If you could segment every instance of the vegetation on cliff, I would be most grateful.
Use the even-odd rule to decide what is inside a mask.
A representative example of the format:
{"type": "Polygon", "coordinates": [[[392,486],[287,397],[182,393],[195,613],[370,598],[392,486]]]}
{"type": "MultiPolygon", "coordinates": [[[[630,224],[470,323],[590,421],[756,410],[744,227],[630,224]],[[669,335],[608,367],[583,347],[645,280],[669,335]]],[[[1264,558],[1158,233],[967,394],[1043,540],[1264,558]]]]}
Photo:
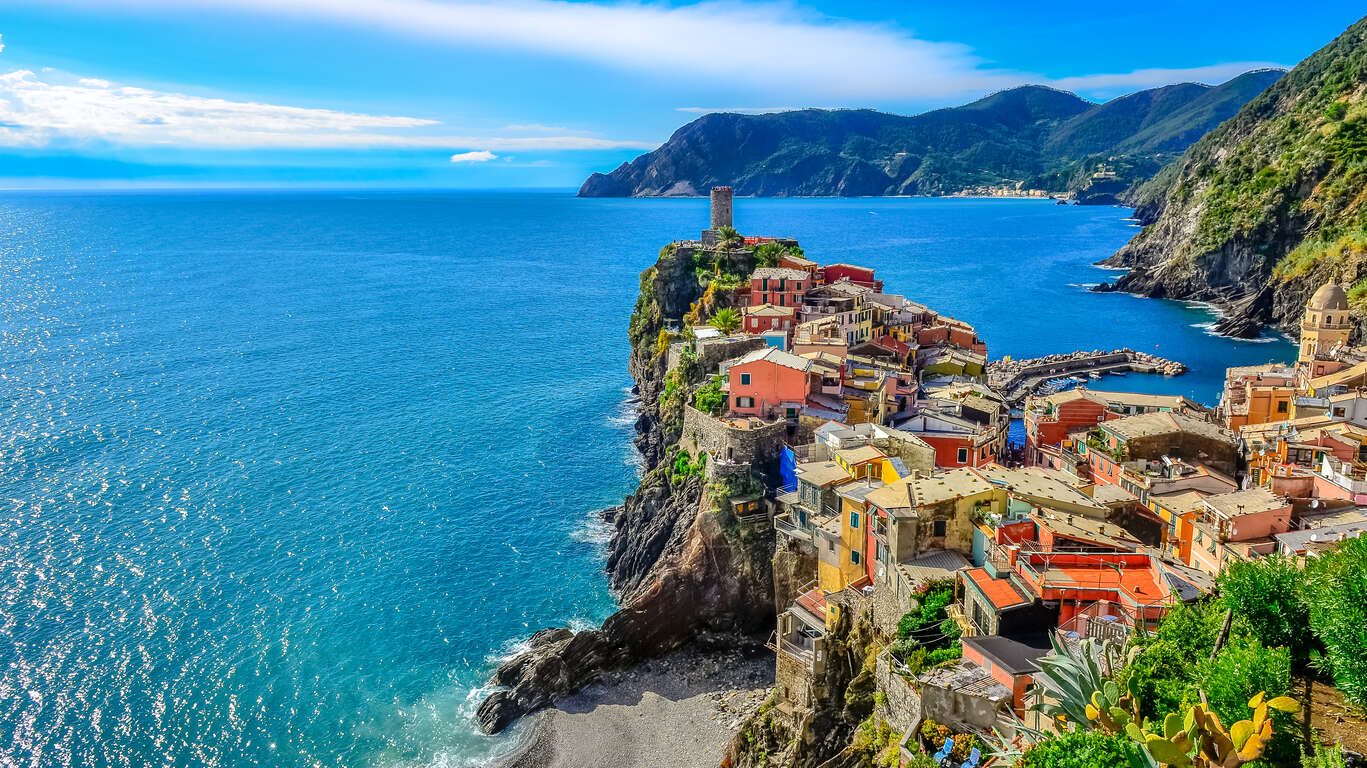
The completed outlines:
{"type": "Polygon", "coordinates": [[[770,196],[948,194],[974,188],[1016,184],[1058,192],[1085,190],[1096,181],[1092,176],[1103,162],[1119,176],[1107,182],[1120,191],[1147,177],[1273,82],[1279,71],[1249,72],[1216,87],[1190,83],[1146,90],[1097,105],[1070,93],[1040,86],[1025,86],[993,94],[967,105],[907,117],[868,110],[804,110],[758,115],[710,113],[678,129],[664,145],[607,174],[594,174],[581,186],[580,196],[698,195],[718,184],[731,185],[739,195],[770,196]]]}
{"type": "Polygon", "coordinates": [[[1329,278],[1352,284],[1356,311],[1367,310],[1367,131],[1367,21],[1362,19],[1292,70],[1191,147],[1180,162],[1137,192],[1138,215],[1147,225],[1112,261],[1134,270],[1119,282],[1118,288],[1150,295],[1233,301],[1257,295],[1270,285],[1272,294],[1246,308],[1258,320],[1290,327],[1309,293],[1329,278]]]}

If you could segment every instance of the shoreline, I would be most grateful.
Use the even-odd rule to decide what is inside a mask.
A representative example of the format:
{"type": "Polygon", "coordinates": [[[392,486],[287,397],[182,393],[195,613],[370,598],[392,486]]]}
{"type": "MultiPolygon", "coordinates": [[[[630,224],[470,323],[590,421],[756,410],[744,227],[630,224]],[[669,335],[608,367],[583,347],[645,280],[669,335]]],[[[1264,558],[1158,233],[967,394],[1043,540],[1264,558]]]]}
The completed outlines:
{"type": "Polygon", "coordinates": [[[497,768],[589,768],[608,764],[620,768],[712,768],[720,763],[726,747],[739,724],[766,700],[774,675],[773,655],[737,650],[703,651],[687,647],[625,669],[607,673],[599,681],[537,713],[520,743],[492,764],[497,768]]]}

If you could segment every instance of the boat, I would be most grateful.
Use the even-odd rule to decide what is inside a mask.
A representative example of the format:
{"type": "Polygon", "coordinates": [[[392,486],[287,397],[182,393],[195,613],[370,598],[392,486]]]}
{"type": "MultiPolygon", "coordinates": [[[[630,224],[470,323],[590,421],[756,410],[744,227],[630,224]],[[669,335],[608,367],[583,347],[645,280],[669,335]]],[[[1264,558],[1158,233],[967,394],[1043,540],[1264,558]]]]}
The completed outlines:
{"type": "Polygon", "coordinates": [[[1099,380],[1103,377],[1100,373],[1093,371],[1088,374],[1089,378],[1093,380],[1099,380]]]}

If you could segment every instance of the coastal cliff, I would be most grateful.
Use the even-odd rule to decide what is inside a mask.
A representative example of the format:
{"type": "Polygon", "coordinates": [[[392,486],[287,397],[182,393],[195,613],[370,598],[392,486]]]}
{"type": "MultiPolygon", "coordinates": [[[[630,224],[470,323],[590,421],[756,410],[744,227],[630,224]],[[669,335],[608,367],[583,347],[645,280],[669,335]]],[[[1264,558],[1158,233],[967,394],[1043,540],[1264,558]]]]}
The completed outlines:
{"type": "Polygon", "coordinates": [[[1367,312],[1367,97],[1367,19],[1363,19],[1315,53],[1191,147],[1180,162],[1171,165],[1136,193],[1136,216],[1144,225],[1142,232],[1104,264],[1130,270],[1116,282],[1098,288],[1155,297],[1207,301],[1221,307],[1224,316],[1216,329],[1228,335],[1253,338],[1264,324],[1287,330],[1293,329],[1309,296],[1317,287],[1330,280],[1347,284],[1353,312],[1360,329],[1367,312]]]}
{"type": "Polygon", "coordinates": [[[686,395],[703,380],[701,372],[682,365],[671,372],[659,338],[668,321],[679,322],[688,311],[711,313],[732,303],[729,292],[706,291],[699,276],[699,258],[740,260],[732,266],[748,275],[753,266],[749,252],[712,253],[670,245],[662,250],[656,264],[641,274],[639,294],[630,324],[631,352],[629,366],[640,401],[635,442],[644,459],[644,474],[637,490],[607,516],[615,529],[608,551],[607,568],[621,607],[599,627],[575,633],[563,628],[543,630],[532,637],[529,648],[499,668],[490,681],[501,688],[481,703],[476,718],[485,732],[499,732],[521,716],[551,704],[594,681],[605,670],[624,667],[692,642],[730,646],[759,643],[755,634],[771,630],[774,613],[771,557],[773,531],[740,527],[728,511],[726,483],[707,482],[701,474],[678,470],[667,460],[681,433],[686,395]]]}
{"type": "Polygon", "coordinates": [[[716,185],[732,186],[739,196],[847,196],[976,194],[1034,189],[1073,196],[1081,202],[1108,204],[1129,196],[1142,182],[1277,79],[1280,70],[1248,72],[1218,86],[1188,83],[1152,88],[1096,105],[1068,92],[1042,86],[1024,86],[992,94],[970,104],[909,116],[866,110],[799,110],[769,114],[711,113],[680,127],[663,146],[607,173],[595,173],[581,185],[580,197],[648,196],[697,196],[716,185]]]}

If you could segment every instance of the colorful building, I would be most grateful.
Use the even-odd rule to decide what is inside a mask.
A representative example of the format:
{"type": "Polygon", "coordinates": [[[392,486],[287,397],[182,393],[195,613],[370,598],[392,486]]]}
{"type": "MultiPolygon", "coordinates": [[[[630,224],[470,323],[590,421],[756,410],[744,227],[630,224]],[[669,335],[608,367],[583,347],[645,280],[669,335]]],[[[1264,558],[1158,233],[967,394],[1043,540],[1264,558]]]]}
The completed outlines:
{"type": "Polygon", "coordinates": [[[750,280],[750,306],[769,304],[781,307],[800,307],[805,293],[812,285],[811,277],[806,271],[776,267],[761,267],[752,272],[750,280]]]}
{"type": "Polygon", "coordinates": [[[730,409],[734,414],[771,418],[796,419],[814,388],[820,384],[819,377],[813,377],[811,360],[771,347],[750,352],[730,366],[727,373],[729,386],[730,409]]]}

